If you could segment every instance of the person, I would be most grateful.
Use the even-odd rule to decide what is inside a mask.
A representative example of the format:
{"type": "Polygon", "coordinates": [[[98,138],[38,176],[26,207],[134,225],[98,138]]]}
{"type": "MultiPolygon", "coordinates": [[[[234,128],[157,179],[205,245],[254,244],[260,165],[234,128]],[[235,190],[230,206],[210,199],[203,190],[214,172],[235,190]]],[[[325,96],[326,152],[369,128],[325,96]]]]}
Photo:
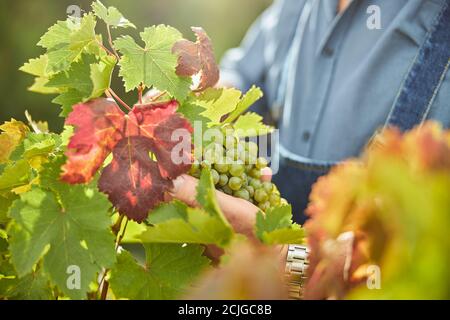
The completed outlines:
{"type": "MultiPolygon", "coordinates": [[[[344,159],[358,155],[379,129],[388,126],[395,126],[402,130],[407,130],[429,119],[438,120],[445,128],[450,125],[450,0],[278,0],[262,14],[250,29],[241,46],[228,52],[222,62],[221,81],[246,91],[254,82],[265,90],[265,102],[257,107],[258,112],[266,112],[277,122],[280,129],[280,171],[272,177],[283,196],[293,205],[295,222],[304,222],[303,214],[312,185],[318,178],[344,159]]],[[[236,231],[253,238],[253,227],[258,208],[246,201],[217,192],[219,204],[236,231]]],[[[171,195],[195,207],[196,180],[188,176],[183,176],[176,180],[171,195]]]]}

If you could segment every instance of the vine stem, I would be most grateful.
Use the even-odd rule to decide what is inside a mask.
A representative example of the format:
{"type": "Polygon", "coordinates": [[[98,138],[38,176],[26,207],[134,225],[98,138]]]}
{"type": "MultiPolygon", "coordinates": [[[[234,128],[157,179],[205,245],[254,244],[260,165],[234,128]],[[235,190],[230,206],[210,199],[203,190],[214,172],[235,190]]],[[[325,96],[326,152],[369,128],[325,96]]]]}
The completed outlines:
{"type": "Polygon", "coordinates": [[[97,39],[97,44],[110,55],[116,57],[117,60],[117,56],[106,47],[97,39]]]}
{"type": "Polygon", "coordinates": [[[155,96],[153,97],[151,97],[152,102],[153,101],[156,101],[163,96],[167,94],[167,91],[163,91],[161,92],[155,96]]]}
{"type": "Polygon", "coordinates": [[[121,99],[111,88],[108,88],[107,90],[109,93],[110,94],[123,106],[130,111],[133,109],[121,99]]]}
{"type": "MultiPolygon", "coordinates": [[[[122,240],[123,240],[128,224],[128,218],[127,218],[123,215],[119,215],[118,219],[112,227],[112,231],[116,238],[115,251],[117,252],[118,249],[122,240]],[[126,219],[125,225],[121,233],[120,232],[122,224],[124,219],[126,219]]],[[[102,300],[106,300],[108,291],[109,289],[109,283],[106,279],[106,275],[110,271],[106,268],[102,276],[99,286],[100,289],[101,287],[100,295],[100,299],[102,300]]]]}
{"type": "Polygon", "coordinates": [[[118,59],[117,60],[118,62],[120,59],[120,57],[117,52],[113,44],[112,38],[111,29],[109,24],[107,24],[107,28],[108,38],[109,44],[111,48],[113,51],[114,56],[118,59]]]}
{"type": "Polygon", "coordinates": [[[140,84],[138,88],[138,102],[141,106],[142,104],[143,98],[143,94],[144,88],[142,84],[140,84]]]}

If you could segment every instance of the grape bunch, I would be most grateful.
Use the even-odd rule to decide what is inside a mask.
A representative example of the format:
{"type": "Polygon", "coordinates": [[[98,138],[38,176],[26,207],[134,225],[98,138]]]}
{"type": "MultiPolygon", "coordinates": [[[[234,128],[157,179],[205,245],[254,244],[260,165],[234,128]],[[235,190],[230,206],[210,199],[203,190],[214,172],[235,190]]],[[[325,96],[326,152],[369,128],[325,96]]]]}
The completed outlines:
{"type": "Polygon", "coordinates": [[[263,181],[262,174],[268,166],[268,161],[263,157],[258,157],[258,145],[251,141],[245,141],[238,138],[235,134],[233,129],[228,128],[222,138],[214,140],[203,148],[201,158],[194,162],[189,174],[198,178],[203,168],[210,169],[214,184],[217,189],[229,195],[246,200],[256,205],[263,211],[267,211],[269,208],[278,206],[282,204],[287,204],[286,200],[280,197],[280,193],[276,185],[268,181],[263,181]]]}

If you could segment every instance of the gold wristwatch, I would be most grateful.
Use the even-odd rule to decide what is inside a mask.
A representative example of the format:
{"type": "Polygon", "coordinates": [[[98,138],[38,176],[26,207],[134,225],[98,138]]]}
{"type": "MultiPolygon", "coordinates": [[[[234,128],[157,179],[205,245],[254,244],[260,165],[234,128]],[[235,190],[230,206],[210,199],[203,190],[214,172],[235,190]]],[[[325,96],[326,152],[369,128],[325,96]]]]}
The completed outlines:
{"type": "Polygon", "coordinates": [[[310,252],[309,248],[303,245],[297,245],[289,245],[288,250],[286,262],[285,273],[287,278],[287,282],[289,290],[289,299],[296,300],[302,299],[304,285],[306,281],[306,272],[309,264],[308,260],[309,252],[310,252]]]}

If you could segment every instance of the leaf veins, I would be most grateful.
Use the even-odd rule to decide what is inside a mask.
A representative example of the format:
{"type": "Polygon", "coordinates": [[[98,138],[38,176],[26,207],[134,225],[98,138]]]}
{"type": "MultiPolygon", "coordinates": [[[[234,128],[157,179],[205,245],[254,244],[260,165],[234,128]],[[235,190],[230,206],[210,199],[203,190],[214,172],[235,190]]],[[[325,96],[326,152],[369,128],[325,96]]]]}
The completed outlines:
{"type": "Polygon", "coordinates": [[[171,180],[188,171],[191,165],[191,155],[190,148],[192,128],[187,120],[176,113],[178,106],[177,101],[172,101],[135,107],[129,114],[125,114],[114,101],[102,98],[77,105],[69,116],[66,123],[75,127],[75,133],[68,144],[67,161],[63,168],[62,180],[73,184],[90,182],[100,168],[108,155],[112,152],[113,160],[103,171],[99,180],[99,189],[108,195],[110,200],[119,211],[131,219],[141,223],[147,216],[149,211],[164,200],[164,192],[168,191],[172,186],[171,180]],[[186,148],[180,148],[174,160],[173,153],[180,143],[177,137],[181,138],[189,144],[186,148]]]}

